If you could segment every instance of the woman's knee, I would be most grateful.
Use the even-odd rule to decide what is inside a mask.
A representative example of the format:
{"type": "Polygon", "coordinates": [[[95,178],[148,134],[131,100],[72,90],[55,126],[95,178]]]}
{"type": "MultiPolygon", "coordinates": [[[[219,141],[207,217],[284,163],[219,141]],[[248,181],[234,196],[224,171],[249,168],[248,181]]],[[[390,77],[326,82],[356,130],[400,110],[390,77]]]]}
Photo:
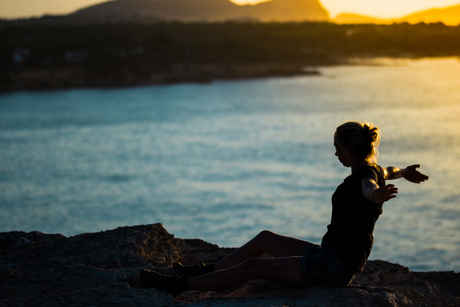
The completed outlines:
{"type": "Polygon", "coordinates": [[[262,230],[256,237],[260,240],[268,240],[278,235],[273,232],[268,230],[262,230]]]}

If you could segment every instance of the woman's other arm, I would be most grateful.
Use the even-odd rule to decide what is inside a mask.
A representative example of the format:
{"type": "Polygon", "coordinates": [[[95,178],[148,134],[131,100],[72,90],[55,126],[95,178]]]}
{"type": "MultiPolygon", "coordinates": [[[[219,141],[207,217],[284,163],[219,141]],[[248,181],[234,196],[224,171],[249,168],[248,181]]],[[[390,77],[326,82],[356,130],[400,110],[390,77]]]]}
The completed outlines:
{"type": "Polygon", "coordinates": [[[371,201],[378,203],[382,203],[396,197],[398,190],[393,184],[389,184],[383,187],[379,187],[373,178],[367,177],[362,179],[362,189],[364,197],[371,201]]]}

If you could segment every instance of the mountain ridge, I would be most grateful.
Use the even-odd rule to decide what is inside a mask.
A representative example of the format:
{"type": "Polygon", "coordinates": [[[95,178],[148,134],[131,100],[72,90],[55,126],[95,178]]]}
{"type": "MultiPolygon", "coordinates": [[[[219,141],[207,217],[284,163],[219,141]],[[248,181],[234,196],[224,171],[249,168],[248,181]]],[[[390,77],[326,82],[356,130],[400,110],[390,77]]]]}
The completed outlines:
{"type": "Polygon", "coordinates": [[[320,3],[319,0],[274,0],[263,2],[253,5],[245,5],[241,6],[227,0],[125,0],[112,0],[84,8],[76,11],[68,16],[72,18],[108,18],[118,16],[123,16],[127,17],[135,15],[142,18],[148,17],[166,21],[181,21],[185,22],[196,21],[217,22],[221,21],[234,20],[281,21],[279,22],[291,21],[329,21],[329,14],[320,3]]]}
{"type": "Polygon", "coordinates": [[[440,8],[435,8],[424,10],[406,15],[400,18],[394,18],[388,19],[351,13],[343,13],[334,18],[333,22],[341,24],[349,24],[353,23],[358,24],[372,23],[379,24],[387,24],[407,22],[413,24],[424,22],[425,23],[433,23],[442,22],[447,25],[455,26],[460,25],[460,4],[456,5],[440,8]]]}
{"type": "Polygon", "coordinates": [[[443,20],[444,23],[450,25],[460,25],[460,4],[457,5],[455,5],[442,8],[434,8],[414,13],[407,15],[402,18],[406,21],[410,23],[415,23],[423,21],[424,23],[437,22],[443,20]]]}

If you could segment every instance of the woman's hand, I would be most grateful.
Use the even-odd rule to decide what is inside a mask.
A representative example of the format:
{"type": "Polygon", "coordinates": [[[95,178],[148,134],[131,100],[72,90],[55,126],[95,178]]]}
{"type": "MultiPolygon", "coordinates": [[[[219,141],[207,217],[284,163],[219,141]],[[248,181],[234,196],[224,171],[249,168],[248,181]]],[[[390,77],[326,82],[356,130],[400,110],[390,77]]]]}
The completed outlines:
{"type": "Polygon", "coordinates": [[[382,203],[396,197],[398,190],[393,184],[389,184],[383,187],[379,187],[373,178],[367,177],[362,180],[362,186],[363,196],[369,200],[378,203],[382,203]]]}
{"type": "Polygon", "coordinates": [[[386,186],[374,189],[371,195],[371,200],[377,203],[382,203],[396,197],[396,195],[394,195],[398,193],[398,188],[391,184],[386,185],[386,186]]]}
{"type": "Polygon", "coordinates": [[[429,179],[429,177],[428,176],[421,173],[416,169],[421,167],[420,166],[419,164],[415,164],[417,165],[412,165],[400,170],[401,176],[407,180],[414,183],[420,183],[425,181],[429,179]]]}

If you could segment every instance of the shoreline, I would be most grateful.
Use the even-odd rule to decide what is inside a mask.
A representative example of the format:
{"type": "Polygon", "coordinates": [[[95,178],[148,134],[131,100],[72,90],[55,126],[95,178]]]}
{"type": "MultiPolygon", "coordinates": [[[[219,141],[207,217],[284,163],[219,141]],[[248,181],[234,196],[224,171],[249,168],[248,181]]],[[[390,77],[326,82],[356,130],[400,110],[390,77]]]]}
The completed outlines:
{"type": "Polygon", "coordinates": [[[341,25],[323,22],[255,23],[245,22],[205,23],[184,23],[172,22],[153,24],[134,23],[112,24],[108,23],[79,25],[69,24],[56,25],[48,24],[6,24],[0,27],[0,37],[6,37],[5,46],[0,51],[3,69],[0,75],[0,92],[30,89],[45,89],[91,87],[111,87],[192,82],[200,83],[220,80],[303,75],[302,67],[315,67],[346,64],[357,58],[370,59],[378,57],[400,58],[447,57],[460,56],[460,28],[438,24],[346,25],[341,25]]]}
{"type": "Polygon", "coordinates": [[[169,71],[155,71],[146,76],[139,76],[128,70],[123,70],[120,75],[103,77],[92,75],[88,68],[74,66],[45,68],[41,67],[27,68],[19,68],[7,70],[5,79],[0,81],[0,93],[9,93],[21,91],[39,91],[96,88],[106,89],[117,88],[126,88],[155,85],[194,84],[206,84],[218,81],[243,80],[260,79],[278,77],[313,76],[322,76],[320,68],[343,66],[385,66],[402,65],[406,62],[426,59],[430,60],[453,59],[460,61],[460,57],[364,57],[352,57],[345,59],[337,59],[330,63],[318,63],[314,64],[298,63],[249,63],[227,64],[190,64],[178,63],[173,65],[169,71]]]}
{"type": "Polygon", "coordinates": [[[290,76],[320,76],[319,65],[304,65],[297,63],[270,63],[236,64],[187,64],[179,63],[173,65],[169,71],[153,72],[146,76],[139,76],[128,70],[123,70],[119,75],[102,77],[93,75],[86,69],[82,67],[40,68],[23,68],[11,69],[6,72],[6,80],[0,86],[0,93],[33,90],[31,91],[88,88],[112,88],[189,83],[210,83],[223,80],[238,80],[290,76]]]}

